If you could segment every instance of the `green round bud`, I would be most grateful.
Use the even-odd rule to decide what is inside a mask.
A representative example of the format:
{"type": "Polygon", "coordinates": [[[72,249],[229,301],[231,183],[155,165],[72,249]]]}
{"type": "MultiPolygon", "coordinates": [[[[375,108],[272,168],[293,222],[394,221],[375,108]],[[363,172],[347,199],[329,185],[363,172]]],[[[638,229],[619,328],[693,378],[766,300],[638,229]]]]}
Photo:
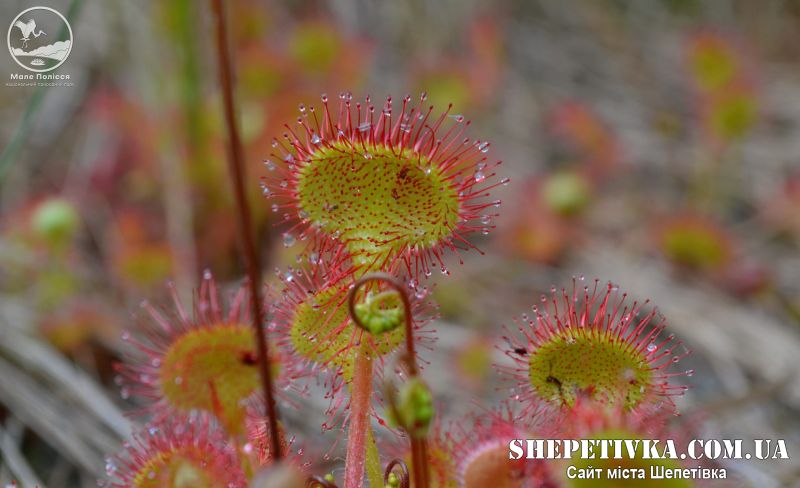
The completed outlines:
{"type": "Polygon", "coordinates": [[[388,476],[387,483],[384,488],[396,488],[400,486],[400,480],[396,474],[391,472],[388,476]]]}
{"type": "Polygon", "coordinates": [[[401,427],[413,437],[423,437],[427,434],[434,416],[433,396],[428,387],[423,381],[417,378],[412,378],[401,387],[398,399],[394,409],[390,409],[389,419],[393,425],[401,427]]]}
{"type": "Polygon", "coordinates": [[[404,313],[398,302],[400,301],[396,292],[384,292],[374,295],[369,293],[363,302],[356,304],[355,308],[355,312],[362,326],[371,333],[376,335],[385,333],[396,329],[402,325],[404,320],[404,313]]]}

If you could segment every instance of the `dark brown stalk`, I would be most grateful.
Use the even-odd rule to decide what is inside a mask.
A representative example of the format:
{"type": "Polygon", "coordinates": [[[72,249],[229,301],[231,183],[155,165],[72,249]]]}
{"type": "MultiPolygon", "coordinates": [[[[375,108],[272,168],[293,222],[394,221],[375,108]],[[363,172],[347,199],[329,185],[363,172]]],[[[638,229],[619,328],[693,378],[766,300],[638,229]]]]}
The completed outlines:
{"type": "Polygon", "coordinates": [[[225,120],[229,138],[228,153],[229,171],[233,187],[237,210],[236,214],[240,245],[243,251],[247,277],[250,288],[254,331],[258,352],[258,362],[266,403],[266,408],[270,439],[270,452],[274,460],[280,460],[283,454],[280,448],[280,440],[278,426],[278,412],[273,393],[273,384],[269,366],[268,348],[263,327],[263,311],[259,257],[257,252],[252,228],[250,210],[244,189],[244,172],[243,153],[236,115],[232,74],[232,65],[228,47],[225,11],[222,0],[210,0],[216,21],[216,38],[219,76],[222,90],[225,120]]]}
{"type": "MultiPolygon", "coordinates": [[[[406,348],[405,355],[405,361],[410,378],[418,377],[419,371],[416,362],[416,355],[413,337],[413,318],[410,300],[403,284],[390,274],[384,273],[370,273],[357,280],[350,291],[348,299],[348,310],[351,318],[355,324],[366,331],[369,331],[361,322],[356,313],[355,306],[357,291],[370,281],[378,281],[386,283],[400,295],[404,308],[406,348]]],[[[411,442],[412,466],[414,486],[418,488],[425,488],[429,486],[428,474],[429,474],[427,441],[425,437],[417,437],[408,431],[411,442]]],[[[395,409],[394,404],[389,396],[389,407],[395,409]]]]}

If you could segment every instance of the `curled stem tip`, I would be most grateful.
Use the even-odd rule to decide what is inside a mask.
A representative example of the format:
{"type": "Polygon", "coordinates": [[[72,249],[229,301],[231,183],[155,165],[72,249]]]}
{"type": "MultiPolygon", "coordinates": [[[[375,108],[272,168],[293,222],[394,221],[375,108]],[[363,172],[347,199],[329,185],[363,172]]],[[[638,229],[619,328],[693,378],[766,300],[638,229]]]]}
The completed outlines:
{"type": "MultiPolygon", "coordinates": [[[[404,360],[407,365],[409,377],[412,381],[417,379],[419,375],[419,370],[416,364],[416,355],[413,336],[413,319],[410,300],[403,284],[392,275],[385,273],[369,273],[358,279],[350,291],[348,297],[348,308],[351,318],[356,325],[366,331],[370,331],[369,327],[361,321],[356,309],[357,292],[369,282],[376,281],[385,283],[399,294],[404,308],[404,315],[406,348],[404,360]]],[[[415,435],[414,431],[409,431],[412,447],[412,464],[415,485],[419,488],[427,488],[429,469],[427,455],[427,443],[424,436],[415,435]]],[[[388,395],[389,407],[395,417],[399,418],[399,409],[393,395],[388,395]]],[[[387,467],[386,477],[393,473],[387,467]]]]}
{"type": "Polygon", "coordinates": [[[406,352],[408,358],[409,376],[415,376],[419,373],[415,361],[416,355],[413,334],[413,319],[410,299],[402,283],[393,276],[387,273],[370,273],[363,276],[357,280],[351,289],[348,296],[348,310],[352,321],[360,328],[371,333],[372,328],[363,322],[360,316],[357,312],[357,307],[356,300],[358,291],[369,283],[374,281],[383,282],[396,291],[401,299],[404,313],[406,352]]]}
{"type": "Polygon", "coordinates": [[[410,476],[408,467],[403,460],[396,458],[387,463],[384,473],[384,482],[387,486],[401,488],[410,488],[410,476]]]}

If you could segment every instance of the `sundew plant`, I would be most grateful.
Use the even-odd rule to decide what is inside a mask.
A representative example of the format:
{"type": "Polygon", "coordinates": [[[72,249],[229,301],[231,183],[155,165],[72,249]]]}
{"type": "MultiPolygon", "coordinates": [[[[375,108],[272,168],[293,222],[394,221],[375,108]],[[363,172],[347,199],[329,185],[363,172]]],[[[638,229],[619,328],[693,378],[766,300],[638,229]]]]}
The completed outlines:
{"type": "Polygon", "coordinates": [[[800,82],[800,1],[362,0],[54,0],[45,2],[0,1],[8,42],[0,108],[0,488],[216,488],[517,488],[693,486],[746,487],[800,486],[800,233],[800,82]]]}
{"type": "Polygon", "coordinates": [[[240,236],[249,279],[231,298],[224,297],[209,271],[199,285],[192,306],[186,306],[175,295],[171,311],[143,305],[151,324],[143,338],[125,334],[137,351],[120,366],[123,397],[137,396],[146,403],[147,426],[124,450],[107,461],[108,484],[121,487],[177,487],[392,486],[569,486],[556,473],[556,467],[508,459],[508,440],[543,435],[569,437],[590,403],[596,415],[633,419],[624,425],[659,424],[676,409],[672,398],[685,390],[674,378],[693,374],[675,365],[689,352],[665,330],[665,321],[649,303],[631,302],[614,284],[577,278],[565,288],[556,287],[515,324],[498,345],[512,361],[497,366],[507,376],[513,394],[500,411],[460,421],[475,423],[476,437],[436,423],[435,393],[426,385],[416,352],[423,343],[435,355],[436,332],[428,326],[436,308],[423,283],[435,271],[447,275],[446,256],[480,251],[470,240],[471,233],[490,234],[501,204],[491,190],[509,183],[498,161],[491,159],[490,143],[471,135],[470,122],[451,107],[437,108],[427,103],[426,96],[373,99],[344,92],[333,98],[323,94],[319,105],[300,105],[297,120],[274,138],[261,183],[264,205],[283,215],[283,244],[300,252],[303,264],[284,273],[277,287],[261,288],[247,204],[241,193],[244,182],[223,11],[216,1],[220,70],[229,137],[231,174],[237,199],[240,236]],[[278,414],[291,392],[304,393],[303,382],[313,375],[323,380],[331,406],[323,429],[339,429],[345,445],[344,470],[337,475],[317,472],[318,460],[304,455],[278,414]],[[402,371],[402,382],[389,381],[382,393],[378,385],[402,371]],[[375,425],[382,429],[392,440],[378,443],[375,425]],[[386,453],[401,453],[392,461],[386,453]]]}
{"type": "MultiPolygon", "coordinates": [[[[323,94],[316,103],[305,103],[272,139],[259,180],[245,175],[226,20],[221,0],[216,0],[214,29],[235,214],[245,278],[233,292],[215,280],[210,269],[200,279],[190,301],[180,298],[173,287],[165,290],[170,306],[142,303],[142,329],[123,334],[131,352],[118,366],[120,394],[143,406],[131,414],[144,422],[144,429],[107,459],[103,486],[140,488],[451,487],[583,486],[565,476],[557,461],[510,459],[507,446],[512,439],[642,438],[665,435],[667,420],[679,412],[674,399],[686,390],[684,379],[695,373],[680,366],[690,350],[668,330],[666,320],[654,305],[627,295],[622,284],[578,276],[531,300],[531,309],[519,316],[496,317],[496,348],[505,359],[496,364],[507,399],[481,406],[467,418],[445,419],[438,416],[437,392],[425,382],[426,356],[437,355],[436,305],[430,293],[430,276],[451,280],[449,266],[470,253],[483,254],[473,238],[491,234],[503,210],[495,190],[511,183],[489,142],[476,134],[465,114],[471,107],[435,106],[425,95],[376,98],[347,92],[323,94]],[[276,271],[279,279],[263,284],[262,273],[268,268],[256,250],[250,205],[245,197],[248,186],[261,190],[260,207],[277,215],[284,251],[297,254],[297,265],[276,271]],[[311,440],[297,437],[281,414],[305,401],[321,385],[328,408],[320,430],[334,433],[311,440]]],[[[564,204],[571,215],[582,209],[590,178],[570,177],[558,184],[576,188],[580,205],[564,204]]],[[[718,67],[701,88],[725,74],[718,67]]],[[[643,466],[658,462],[639,457],[629,462],[643,466]]],[[[52,208],[42,220],[64,219],[52,208]]],[[[687,480],[676,480],[663,486],[687,486],[687,480]]],[[[696,62],[705,73],[711,69],[702,59],[696,62]]]]}

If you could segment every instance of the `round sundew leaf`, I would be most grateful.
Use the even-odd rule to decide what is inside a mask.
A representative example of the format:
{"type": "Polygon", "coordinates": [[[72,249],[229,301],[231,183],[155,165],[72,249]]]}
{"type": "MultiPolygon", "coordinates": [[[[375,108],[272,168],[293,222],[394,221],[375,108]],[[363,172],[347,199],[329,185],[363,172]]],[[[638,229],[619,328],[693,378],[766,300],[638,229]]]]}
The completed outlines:
{"type": "Polygon", "coordinates": [[[203,467],[202,453],[168,453],[160,453],[141,468],[134,478],[133,486],[137,488],[214,488],[217,484],[213,476],[205,471],[203,467]]]}
{"type": "Polygon", "coordinates": [[[590,201],[591,191],[589,184],[583,176],[573,172],[561,172],[551,175],[545,182],[543,188],[543,197],[548,207],[559,215],[568,216],[573,216],[578,214],[585,209],[590,201]]]}
{"type": "MultiPolygon", "coordinates": [[[[397,327],[389,331],[373,334],[358,328],[350,319],[345,301],[348,289],[331,286],[316,293],[297,306],[293,314],[290,331],[291,344],[297,352],[307,360],[324,364],[333,364],[341,369],[345,380],[349,382],[352,377],[352,372],[355,356],[360,349],[364,349],[369,353],[382,356],[395,350],[404,340],[405,332],[404,327],[397,327]]],[[[398,305],[400,297],[395,297],[398,305]]]]}
{"type": "Polygon", "coordinates": [[[475,454],[463,468],[463,487],[468,488],[480,488],[489,486],[499,488],[520,488],[525,486],[525,459],[517,460],[509,459],[508,445],[504,443],[498,443],[484,447],[480,453],[475,454]]]}
{"type": "Polygon", "coordinates": [[[297,197],[300,210],[306,214],[310,222],[328,234],[336,237],[346,244],[356,260],[363,262],[373,260],[380,265],[381,259],[411,248],[432,248],[451,237],[457,227],[459,219],[459,197],[453,184],[444,178],[439,169],[408,149],[393,151],[387,147],[377,146],[362,150],[337,141],[328,147],[320,148],[298,172],[297,197]]]}
{"type": "Polygon", "coordinates": [[[692,67],[697,81],[701,88],[709,91],[718,90],[722,88],[733,80],[737,74],[737,65],[730,48],[723,43],[721,39],[715,40],[707,39],[703,45],[694,45],[694,53],[692,53],[692,67]]]}
{"type": "Polygon", "coordinates": [[[753,96],[747,93],[734,94],[723,97],[715,102],[711,108],[710,121],[711,127],[718,136],[727,141],[741,138],[752,128],[756,120],[756,113],[757,111],[756,102],[753,96]]]}
{"type": "MultiPolygon", "coordinates": [[[[573,479],[564,481],[565,486],[576,488],[589,487],[609,488],[626,487],[646,488],[651,487],[678,488],[690,488],[695,485],[688,479],[651,479],[650,474],[650,467],[662,466],[667,469],[684,468],[677,460],[669,459],[644,459],[642,444],[637,448],[637,455],[635,459],[599,459],[599,457],[592,459],[573,458],[569,463],[578,469],[593,468],[600,468],[604,473],[609,469],[620,467],[624,469],[645,469],[645,479],[609,479],[605,474],[599,478],[591,479],[573,479]]],[[[621,430],[608,430],[592,436],[591,439],[609,439],[613,440],[640,439],[642,435],[621,430]]]]}
{"type": "Polygon", "coordinates": [[[160,385],[164,396],[170,404],[180,410],[203,410],[215,414],[231,434],[241,433],[244,423],[245,410],[242,403],[260,387],[259,373],[254,356],[255,347],[252,329],[244,324],[221,324],[192,330],[175,339],[166,351],[160,371],[160,385]]]}
{"type": "Polygon", "coordinates": [[[53,198],[42,203],[37,207],[30,222],[35,233],[41,237],[49,244],[55,246],[64,244],[77,230],[80,223],[78,212],[72,204],[65,200],[57,198],[53,198]]]}
{"type": "Polygon", "coordinates": [[[697,269],[716,267],[723,264],[727,256],[726,244],[713,229],[706,229],[698,225],[689,225],[683,226],[678,225],[666,230],[663,237],[664,250],[670,259],[682,265],[697,269]]]}
{"type": "Polygon", "coordinates": [[[537,394],[544,399],[572,407],[580,392],[587,392],[595,399],[630,409],[640,404],[650,388],[651,372],[645,357],[611,332],[581,329],[568,334],[552,336],[530,355],[528,366],[530,382],[537,394]]]}

